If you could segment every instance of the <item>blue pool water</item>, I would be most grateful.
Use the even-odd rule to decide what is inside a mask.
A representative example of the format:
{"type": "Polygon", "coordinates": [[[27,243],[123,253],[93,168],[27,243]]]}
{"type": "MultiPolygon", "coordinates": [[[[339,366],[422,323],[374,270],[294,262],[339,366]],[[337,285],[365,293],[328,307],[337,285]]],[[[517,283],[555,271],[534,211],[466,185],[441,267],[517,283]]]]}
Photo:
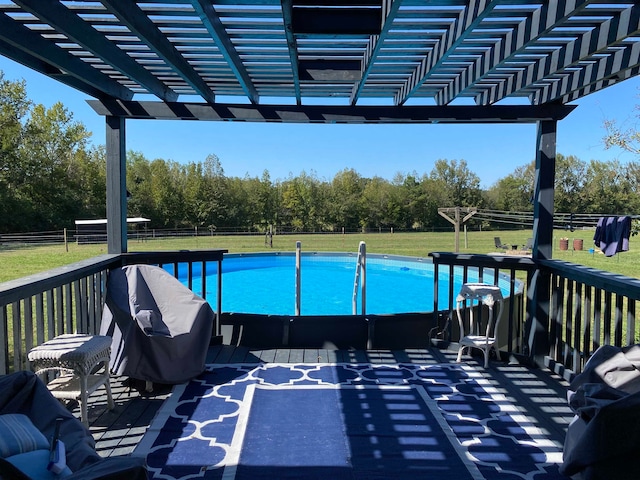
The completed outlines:
{"type": "MultiPolygon", "coordinates": [[[[284,315],[293,315],[295,311],[295,253],[258,254],[226,254],[222,266],[222,311],[227,312],[284,315]]],[[[427,312],[434,310],[433,283],[434,269],[430,259],[368,254],[366,276],[366,314],[382,314],[427,312]]],[[[335,253],[303,253],[301,260],[301,315],[352,315],[352,302],[357,258],[355,254],[335,253]]],[[[207,266],[206,298],[215,309],[217,300],[217,264],[207,266]]],[[[440,270],[438,309],[448,308],[449,276],[448,267],[440,270]]],[[[463,282],[462,268],[454,270],[452,291],[457,292],[463,282]]],[[[202,296],[202,289],[199,272],[194,268],[194,282],[191,289],[202,296]]],[[[509,278],[499,278],[499,284],[505,296],[509,294],[509,278]]],[[[482,281],[494,284],[493,272],[485,270],[482,281]]],[[[478,282],[478,271],[469,270],[467,282],[478,282]]],[[[361,312],[362,295],[358,293],[357,312],[361,312]]],[[[186,274],[179,269],[179,277],[186,285],[186,274]]]]}

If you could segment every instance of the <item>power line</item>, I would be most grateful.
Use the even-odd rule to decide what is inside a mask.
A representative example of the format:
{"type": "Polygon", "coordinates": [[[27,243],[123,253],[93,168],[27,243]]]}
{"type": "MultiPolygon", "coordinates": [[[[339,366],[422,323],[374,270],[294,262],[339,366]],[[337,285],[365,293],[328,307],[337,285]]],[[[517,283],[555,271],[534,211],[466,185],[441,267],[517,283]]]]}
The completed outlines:
{"type": "MultiPolygon", "coordinates": [[[[477,211],[475,219],[497,224],[516,225],[525,228],[533,228],[533,212],[522,212],[506,211],[487,209],[482,209],[477,211]]],[[[577,213],[555,212],[553,219],[554,229],[596,228],[599,218],[618,215],[596,213],[577,213]]],[[[632,215],[631,217],[636,219],[640,218],[640,216],[632,215]]]]}

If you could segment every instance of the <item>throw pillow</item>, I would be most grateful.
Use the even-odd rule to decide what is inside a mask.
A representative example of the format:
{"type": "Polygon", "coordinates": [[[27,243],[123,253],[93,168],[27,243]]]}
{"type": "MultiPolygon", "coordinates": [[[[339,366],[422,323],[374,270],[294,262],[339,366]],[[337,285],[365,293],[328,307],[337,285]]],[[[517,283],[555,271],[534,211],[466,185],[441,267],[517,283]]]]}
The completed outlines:
{"type": "Polygon", "coordinates": [[[4,414],[0,416],[0,455],[4,458],[14,455],[40,449],[49,449],[50,445],[48,441],[42,433],[37,429],[26,415],[20,414],[4,414]]]}

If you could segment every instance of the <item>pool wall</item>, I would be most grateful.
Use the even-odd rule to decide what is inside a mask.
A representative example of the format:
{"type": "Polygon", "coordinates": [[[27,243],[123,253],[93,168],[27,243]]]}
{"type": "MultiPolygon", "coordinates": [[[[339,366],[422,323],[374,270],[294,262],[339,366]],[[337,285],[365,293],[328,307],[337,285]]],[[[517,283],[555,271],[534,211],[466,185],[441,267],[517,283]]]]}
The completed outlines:
{"type": "MultiPolygon", "coordinates": [[[[392,349],[423,348],[434,344],[445,348],[451,344],[455,348],[459,335],[457,316],[448,306],[455,294],[447,284],[459,276],[462,281],[477,281],[466,273],[440,271],[440,307],[446,309],[435,313],[431,310],[411,310],[407,313],[401,311],[394,313],[356,315],[334,314],[295,315],[291,313],[251,313],[235,310],[223,310],[219,317],[219,334],[212,341],[216,343],[260,349],[294,348],[299,349],[392,349]]],[[[513,298],[506,296],[503,307],[504,313],[499,330],[499,348],[517,352],[521,340],[524,311],[523,306],[523,288],[516,279],[516,292],[513,298]],[[509,340],[512,345],[507,349],[509,340]]],[[[368,259],[379,263],[400,262],[401,270],[415,270],[433,262],[429,259],[387,255],[369,254],[368,259]]],[[[270,257],[280,258],[295,257],[291,252],[227,254],[224,259],[259,259],[260,268],[272,267],[270,257]]],[[[321,262],[335,257],[339,259],[355,257],[352,253],[318,252],[307,252],[303,257],[307,269],[316,258],[321,262]]],[[[422,290],[416,293],[407,288],[402,294],[405,298],[424,297],[429,293],[422,290]]],[[[243,269],[228,263],[222,265],[225,272],[235,272],[243,269]]],[[[481,280],[492,284],[494,279],[485,271],[481,280]]],[[[509,285],[509,277],[500,272],[500,282],[509,285]]],[[[411,305],[411,307],[426,308],[433,304],[433,295],[426,305],[411,305]]],[[[474,315],[486,317],[486,307],[474,315]]],[[[207,276],[216,274],[207,267],[207,276]]],[[[377,295],[388,296],[386,291],[377,295]]]]}
{"type": "Polygon", "coordinates": [[[429,343],[429,333],[437,324],[432,313],[402,313],[398,314],[357,316],[349,315],[313,316],[291,316],[230,313],[223,313],[220,318],[223,344],[265,349],[282,348],[372,349],[425,348],[429,343]]]}
{"type": "MultiPolygon", "coordinates": [[[[221,336],[218,340],[226,345],[243,346],[259,349],[296,348],[355,349],[391,349],[424,348],[433,345],[443,348],[456,348],[459,337],[459,328],[455,311],[451,312],[451,318],[447,325],[450,312],[447,310],[436,313],[431,312],[421,313],[402,313],[383,315],[345,315],[309,316],[272,315],[237,313],[224,313],[220,314],[221,336]]],[[[504,312],[499,329],[499,350],[516,351],[520,348],[523,320],[523,295],[521,291],[512,298],[506,297],[504,303],[504,312]],[[510,325],[508,318],[510,309],[513,309],[513,320],[510,325]],[[510,340],[511,347],[507,348],[510,340]]],[[[486,318],[487,313],[486,306],[478,314],[486,318]]]]}

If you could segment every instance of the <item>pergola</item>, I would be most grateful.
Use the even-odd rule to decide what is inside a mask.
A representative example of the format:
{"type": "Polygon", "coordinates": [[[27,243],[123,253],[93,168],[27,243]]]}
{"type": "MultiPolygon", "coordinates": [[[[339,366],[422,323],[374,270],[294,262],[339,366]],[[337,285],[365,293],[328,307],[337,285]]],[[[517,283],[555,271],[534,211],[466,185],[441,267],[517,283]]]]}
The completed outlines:
{"type": "MultiPolygon", "coordinates": [[[[78,1],[60,0],[0,0],[0,54],[87,94],[95,111],[106,118],[108,253],[126,253],[125,119],[162,119],[326,123],[537,123],[536,179],[534,205],[534,261],[551,259],[557,122],[576,108],[570,102],[636,75],[640,69],[640,7],[639,2],[567,0],[536,1],[510,0],[125,0],[78,1]]],[[[537,273],[532,281],[529,296],[534,314],[546,300],[535,295],[549,280],[537,273]]]]}

